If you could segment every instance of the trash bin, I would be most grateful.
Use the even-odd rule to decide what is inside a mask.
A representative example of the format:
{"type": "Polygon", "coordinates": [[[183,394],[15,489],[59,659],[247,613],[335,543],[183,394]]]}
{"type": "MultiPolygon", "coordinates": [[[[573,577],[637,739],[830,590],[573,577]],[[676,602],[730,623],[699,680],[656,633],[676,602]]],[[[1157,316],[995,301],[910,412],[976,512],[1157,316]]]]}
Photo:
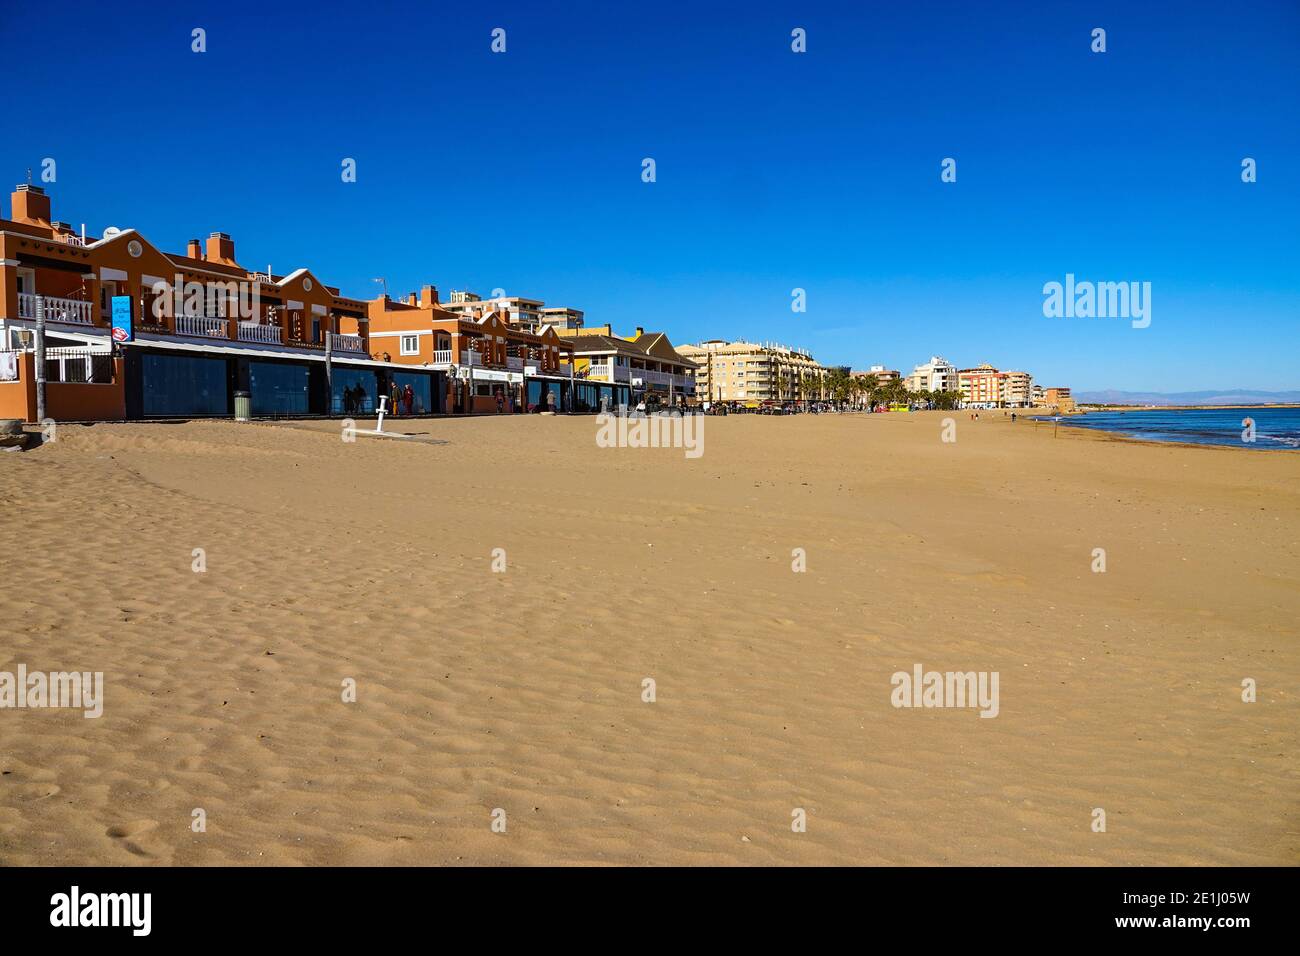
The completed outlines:
{"type": "Polygon", "coordinates": [[[236,421],[246,422],[250,420],[251,402],[251,396],[250,392],[237,390],[234,394],[234,411],[236,421]]]}

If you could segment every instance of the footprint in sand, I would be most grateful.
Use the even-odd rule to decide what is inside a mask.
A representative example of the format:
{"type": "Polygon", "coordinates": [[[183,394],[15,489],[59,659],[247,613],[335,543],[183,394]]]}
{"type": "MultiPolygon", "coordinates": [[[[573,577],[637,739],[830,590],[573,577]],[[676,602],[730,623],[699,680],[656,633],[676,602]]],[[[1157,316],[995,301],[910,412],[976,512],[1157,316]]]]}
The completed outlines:
{"type": "Polygon", "coordinates": [[[61,792],[61,788],[57,784],[41,782],[35,782],[18,785],[8,789],[8,793],[18,800],[40,800],[55,796],[61,792]]]}
{"type": "Polygon", "coordinates": [[[158,822],[151,820],[144,819],[113,825],[107,828],[106,835],[114,840],[125,850],[135,856],[150,859],[157,859],[167,852],[160,842],[150,840],[152,832],[158,828],[158,822]]]}

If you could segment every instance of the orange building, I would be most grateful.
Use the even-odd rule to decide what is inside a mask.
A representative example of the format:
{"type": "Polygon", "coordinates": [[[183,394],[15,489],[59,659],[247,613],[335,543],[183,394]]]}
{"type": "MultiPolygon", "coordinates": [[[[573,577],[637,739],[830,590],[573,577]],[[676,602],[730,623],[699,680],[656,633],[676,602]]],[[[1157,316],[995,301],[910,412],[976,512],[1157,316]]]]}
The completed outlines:
{"type": "Polygon", "coordinates": [[[373,412],[378,397],[393,391],[412,395],[411,412],[443,412],[446,375],[434,368],[402,370],[370,356],[367,302],[343,296],[304,267],[283,275],[251,271],[238,264],[231,236],[214,231],[204,244],[191,239],[184,254],[164,253],[137,231],[110,229],[96,239],[51,218],[51,200],[39,186],[20,185],[13,194],[11,219],[0,219],[0,417],[36,420],[35,330],[42,317],[45,330],[46,416],[64,420],[99,420],[232,415],[237,392],[248,393],[253,415],[276,416],[373,412]]]}
{"type": "Polygon", "coordinates": [[[962,394],[962,402],[964,406],[978,408],[994,408],[1000,404],[1002,393],[1002,373],[988,363],[975,368],[958,371],[958,387],[962,394]]]}
{"type": "Polygon", "coordinates": [[[1045,390],[1044,397],[1044,404],[1057,409],[1061,414],[1068,414],[1074,412],[1076,406],[1069,387],[1050,387],[1045,390]]]}
{"type": "MultiPolygon", "coordinates": [[[[459,302],[455,311],[443,307],[436,286],[429,285],[397,302],[384,295],[367,303],[371,357],[388,362],[433,369],[448,375],[447,410],[453,412],[595,411],[604,397],[617,404],[619,390],[610,389],[605,397],[574,379],[573,344],[560,337],[552,326],[520,318],[499,302],[459,302]]],[[[620,398],[627,404],[626,388],[620,398]]]]}

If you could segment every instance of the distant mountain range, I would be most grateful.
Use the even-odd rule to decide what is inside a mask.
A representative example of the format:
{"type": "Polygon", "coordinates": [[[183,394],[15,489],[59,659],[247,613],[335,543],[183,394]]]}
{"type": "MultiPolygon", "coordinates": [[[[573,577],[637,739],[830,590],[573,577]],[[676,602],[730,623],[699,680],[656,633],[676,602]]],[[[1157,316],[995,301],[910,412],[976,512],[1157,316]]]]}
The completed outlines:
{"type": "Polygon", "coordinates": [[[1133,405],[1230,405],[1292,403],[1300,403],[1300,391],[1264,391],[1244,389],[1224,389],[1173,393],[1143,392],[1111,390],[1073,393],[1076,403],[1133,405]]]}

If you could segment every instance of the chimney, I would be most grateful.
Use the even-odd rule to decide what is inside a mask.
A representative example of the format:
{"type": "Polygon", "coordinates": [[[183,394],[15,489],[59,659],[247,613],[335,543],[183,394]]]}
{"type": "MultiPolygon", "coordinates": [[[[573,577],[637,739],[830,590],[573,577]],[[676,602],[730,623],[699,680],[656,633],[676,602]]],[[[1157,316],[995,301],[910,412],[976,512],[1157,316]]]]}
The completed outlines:
{"type": "Polygon", "coordinates": [[[212,232],[208,238],[207,243],[207,260],[228,265],[236,265],[234,243],[229,235],[221,232],[212,232]]]}
{"type": "Polygon", "coordinates": [[[187,248],[187,257],[191,259],[199,260],[203,259],[203,255],[200,240],[196,238],[188,241],[187,248]]]}
{"type": "Polygon", "coordinates": [[[50,225],[51,202],[49,197],[45,195],[43,188],[30,184],[19,184],[11,195],[12,218],[16,221],[32,224],[50,225]]]}
{"type": "Polygon", "coordinates": [[[417,293],[412,292],[408,294],[407,301],[408,304],[414,306],[418,305],[418,300],[417,293]]]}
{"type": "Polygon", "coordinates": [[[635,327],[635,334],[634,338],[638,339],[644,335],[644,331],[643,327],[635,327]]]}
{"type": "Polygon", "coordinates": [[[437,306],[439,303],[439,295],[436,286],[430,285],[426,285],[422,287],[420,295],[420,304],[425,307],[432,306],[437,306]]]}

